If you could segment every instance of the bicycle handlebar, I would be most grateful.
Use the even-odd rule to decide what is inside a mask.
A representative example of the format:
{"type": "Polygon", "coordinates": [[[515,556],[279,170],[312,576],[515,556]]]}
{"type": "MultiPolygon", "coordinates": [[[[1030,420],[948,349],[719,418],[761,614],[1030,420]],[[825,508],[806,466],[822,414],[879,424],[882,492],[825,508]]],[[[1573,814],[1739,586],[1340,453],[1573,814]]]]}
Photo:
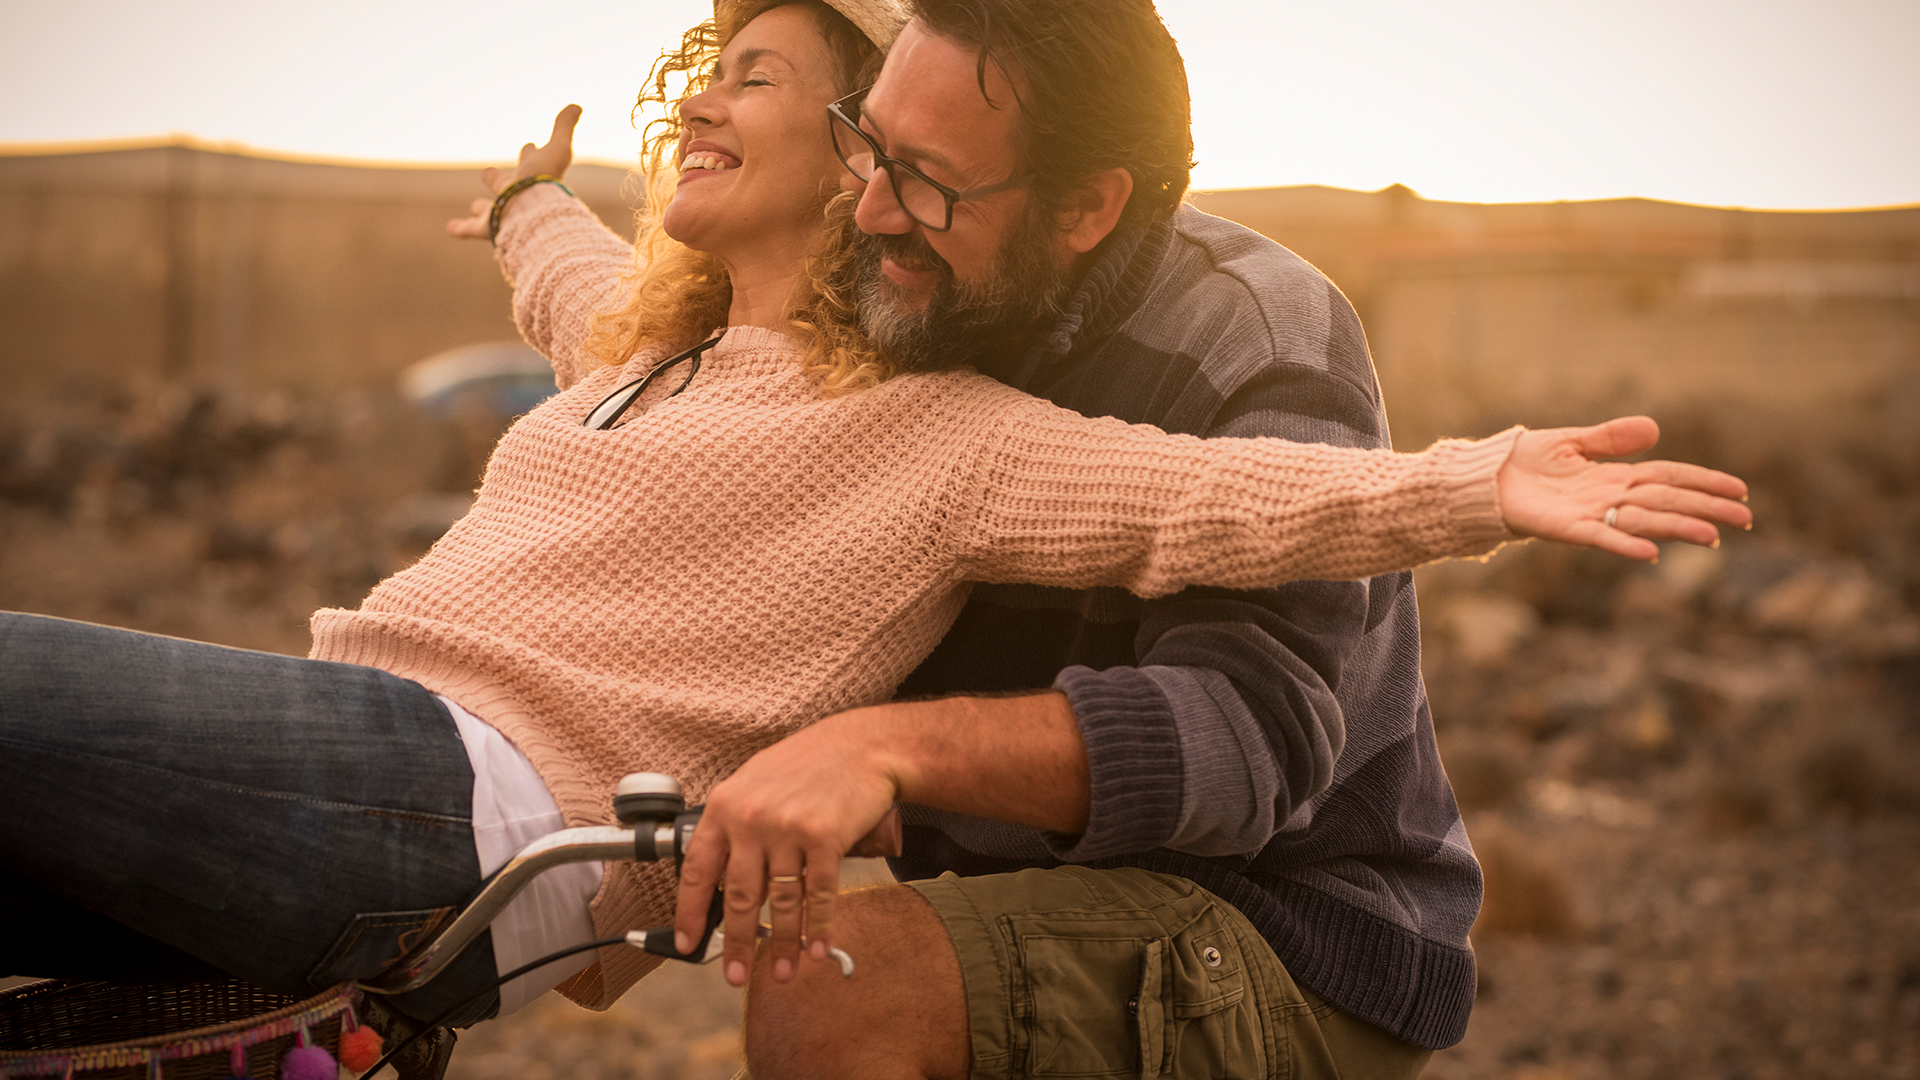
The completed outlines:
{"type": "MultiPolygon", "coordinates": [[[[682,861],[703,808],[686,808],[678,781],[660,774],[635,773],[622,779],[613,804],[622,825],[577,827],[550,834],[527,845],[488,880],[477,895],[451,921],[429,931],[426,938],[380,975],[357,983],[363,990],[387,996],[417,989],[436,977],[480,935],[507,905],[535,876],[555,866],[583,861],[682,861]]],[[[687,954],[676,951],[671,925],[628,932],[626,942],[651,954],[694,963],[705,963],[717,957],[724,934],[718,929],[724,913],[723,896],[717,889],[707,912],[704,935],[687,954]]],[[[853,960],[838,948],[831,950],[845,978],[853,974],[853,960]]]]}
{"type": "Polygon", "coordinates": [[[381,975],[358,982],[363,989],[380,994],[396,994],[414,990],[433,979],[483,932],[515,896],[540,873],[563,864],[593,861],[660,861],[663,831],[669,858],[678,858],[684,842],[671,822],[660,829],[613,826],[586,826],[554,832],[529,844],[495,874],[460,913],[381,975]]]}

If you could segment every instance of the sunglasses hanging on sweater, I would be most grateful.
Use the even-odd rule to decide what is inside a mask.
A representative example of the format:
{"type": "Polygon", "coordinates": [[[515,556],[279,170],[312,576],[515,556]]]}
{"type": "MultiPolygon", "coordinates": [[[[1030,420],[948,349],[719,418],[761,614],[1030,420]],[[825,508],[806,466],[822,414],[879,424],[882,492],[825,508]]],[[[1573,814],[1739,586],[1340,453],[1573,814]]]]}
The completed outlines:
{"type": "Polygon", "coordinates": [[[599,403],[582,421],[582,426],[590,430],[607,430],[614,426],[635,400],[639,398],[659,375],[682,362],[689,364],[685,379],[668,397],[675,396],[687,388],[700,369],[702,356],[721,341],[721,336],[715,336],[690,349],[660,362],[644,375],[617,388],[599,403]]]}

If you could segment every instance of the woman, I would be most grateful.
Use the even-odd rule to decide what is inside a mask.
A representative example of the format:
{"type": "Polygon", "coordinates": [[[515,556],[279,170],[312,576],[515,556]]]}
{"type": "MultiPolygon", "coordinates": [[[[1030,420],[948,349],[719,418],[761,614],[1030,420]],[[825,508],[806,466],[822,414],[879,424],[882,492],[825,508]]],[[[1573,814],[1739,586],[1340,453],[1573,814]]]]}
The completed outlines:
{"type": "MultiPolygon", "coordinates": [[[[716,140],[678,139],[678,177],[638,290],[644,298],[608,326],[649,343],[617,366],[580,358],[591,303],[541,307],[564,321],[545,339],[565,389],[515,425],[497,448],[474,508],[421,562],[379,585],[358,610],[316,613],[312,660],[270,657],[25,616],[0,617],[0,851],[8,871],[48,894],[46,906],[82,904],[255,982],[293,988],[367,976],[488,870],[487,838],[602,820],[617,776],[641,768],[679,775],[694,800],[755,750],[824,715],[884,698],[942,634],[972,579],[1121,585],[1152,596],[1198,581],[1238,588],[1296,577],[1355,577],[1497,546],[1513,523],[1544,511],[1563,536],[1630,496],[1680,508],[1695,539],[1747,518],[1738,504],[1681,489],[1741,494],[1735,479],[1663,465],[1578,469],[1571,496],[1527,487],[1529,454],[1559,441],[1515,433],[1411,457],[1257,440],[1192,440],[1075,416],[968,372],[886,378],[853,335],[793,326],[810,293],[805,274],[841,165],[819,137],[821,109],[846,92],[868,53],[831,8],[812,2],[729,16],[711,85],[679,106],[716,140]],[[721,319],[726,333],[669,375],[646,381],[663,356],[707,338],[721,319]],[[115,798],[102,807],[74,797],[108,784],[115,798]],[[684,245],[725,267],[719,280],[684,245]]],[[[553,944],[582,939],[591,879],[564,884],[403,1007],[422,1013],[553,944]]],[[[593,897],[592,926],[606,930],[662,922],[673,901],[668,874],[615,867],[593,897]]],[[[521,190],[502,227],[579,238],[587,265],[610,254],[552,184],[521,190]]],[[[609,1002],[644,972],[637,952],[618,950],[568,984],[577,1001],[609,1002]]],[[[549,971],[507,1001],[523,1000],[566,973],[549,971]]]]}

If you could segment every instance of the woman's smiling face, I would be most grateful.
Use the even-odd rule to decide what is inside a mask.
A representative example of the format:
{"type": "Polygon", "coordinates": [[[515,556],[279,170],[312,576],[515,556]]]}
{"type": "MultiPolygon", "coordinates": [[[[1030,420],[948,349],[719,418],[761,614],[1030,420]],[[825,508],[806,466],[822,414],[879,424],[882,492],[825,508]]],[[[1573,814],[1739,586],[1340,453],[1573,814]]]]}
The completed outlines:
{"type": "Polygon", "coordinates": [[[662,222],[668,235],[694,249],[713,254],[738,267],[770,257],[804,257],[821,235],[823,202],[837,190],[841,167],[827,133],[826,106],[840,95],[833,56],[811,13],[788,5],[767,11],[742,28],[724,48],[706,89],[681,103],[680,178],[662,222]]]}

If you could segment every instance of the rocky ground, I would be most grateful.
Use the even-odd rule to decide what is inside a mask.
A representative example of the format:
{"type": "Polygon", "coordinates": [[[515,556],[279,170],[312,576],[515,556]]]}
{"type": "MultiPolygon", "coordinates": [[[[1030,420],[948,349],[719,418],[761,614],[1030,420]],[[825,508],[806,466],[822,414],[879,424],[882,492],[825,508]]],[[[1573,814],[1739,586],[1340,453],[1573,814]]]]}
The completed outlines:
{"type": "MultiPolygon", "coordinates": [[[[1428,1078],[1920,1077],[1920,510],[1920,452],[1909,435],[1791,452],[1699,420],[1671,426],[1666,451],[1731,468],[1753,480],[1760,527],[1714,551],[1672,550],[1653,568],[1592,554],[1524,545],[1485,564],[1450,564],[1420,573],[1429,686],[1444,756],[1488,875],[1487,904],[1474,938],[1483,974],[1467,1040],[1433,1059],[1428,1078]]],[[[355,603],[376,580],[413,560],[464,505],[495,429],[484,415],[424,416],[385,396],[305,403],[275,396],[244,401],[145,386],[109,398],[0,412],[0,605],[288,653],[306,651],[305,616],[318,605],[355,603]]],[[[465,1035],[453,1077],[723,1078],[737,1067],[738,998],[711,969],[680,968],[652,977],[608,1014],[585,1013],[555,998],[465,1035]]]]}

